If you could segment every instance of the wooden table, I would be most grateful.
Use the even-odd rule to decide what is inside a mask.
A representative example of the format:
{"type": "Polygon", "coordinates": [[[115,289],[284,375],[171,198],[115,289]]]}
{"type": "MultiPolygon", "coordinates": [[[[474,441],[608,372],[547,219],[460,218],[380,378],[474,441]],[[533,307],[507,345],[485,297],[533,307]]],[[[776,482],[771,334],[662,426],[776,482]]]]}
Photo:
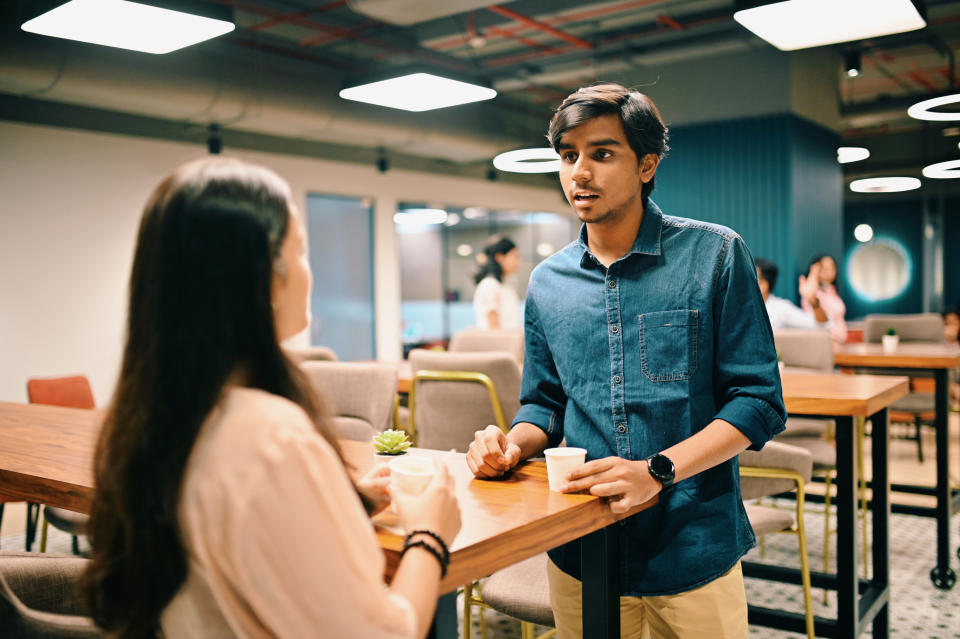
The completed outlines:
{"type": "MultiPolygon", "coordinates": [[[[887,469],[887,407],[909,393],[909,380],[904,377],[785,373],[782,378],[784,400],[788,414],[836,419],[837,511],[837,571],[836,575],[811,571],[811,582],[814,587],[836,590],[838,594],[838,612],[836,620],[815,617],[816,636],[851,638],[859,636],[870,623],[874,639],[889,636],[889,487],[887,469]],[[856,544],[856,458],[854,440],[854,416],[872,420],[873,514],[872,579],[858,579],[856,544]]],[[[749,606],[749,619],[751,623],[805,633],[804,615],[754,606],[749,606]]],[[[744,561],[744,575],[795,584],[801,584],[800,570],[744,561]]]]}
{"type": "MultiPolygon", "coordinates": [[[[960,510],[960,490],[953,490],[950,485],[949,468],[949,444],[948,409],[949,371],[960,366],[960,346],[944,344],[904,342],[892,353],[884,353],[881,345],[874,343],[844,344],[835,355],[836,366],[871,370],[882,369],[904,374],[931,373],[935,381],[936,486],[932,487],[907,484],[893,484],[893,491],[936,496],[935,508],[893,503],[891,510],[895,512],[936,518],[937,525],[937,552],[936,563],[929,574],[933,583],[939,589],[950,590],[956,582],[956,574],[950,566],[950,516],[960,510]]],[[[956,554],[960,558],[960,547],[956,554]]]]}
{"type": "MultiPolygon", "coordinates": [[[[619,517],[612,515],[604,500],[588,495],[565,495],[548,491],[545,463],[526,462],[501,481],[474,480],[462,455],[420,450],[412,454],[444,456],[455,478],[464,526],[452,545],[449,572],[443,582],[432,637],[457,636],[456,588],[512,564],[583,536],[583,594],[584,626],[592,637],[619,637],[619,611],[615,535],[607,535],[606,526],[654,504],[656,499],[619,517]]],[[[0,403],[0,493],[88,513],[93,495],[92,458],[103,412],[26,404],[0,403]]],[[[389,575],[395,570],[404,537],[381,526],[377,535],[387,559],[389,575]]],[[[345,456],[361,470],[375,462],[368,443],[343,442],[345,456]]],[[[389,525],[389,518],[380,522],[389,525]]]]}

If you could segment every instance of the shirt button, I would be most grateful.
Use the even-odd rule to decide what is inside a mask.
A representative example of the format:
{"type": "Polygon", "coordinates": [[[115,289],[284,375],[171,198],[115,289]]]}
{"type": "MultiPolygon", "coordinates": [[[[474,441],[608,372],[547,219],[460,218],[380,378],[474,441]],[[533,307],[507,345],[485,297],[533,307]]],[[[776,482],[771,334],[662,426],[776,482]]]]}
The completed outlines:
{"type": "Polygon", "coordinates": [[[613,380],[615,384],[619,384],[621,383],[622,379],[619,375],[615,375],[613,379],[613,380]]]}
{"type": "Polygon", "coordinates": [[[619,329],[618,325],[613,325],[611,328],[611,332],[615,334],[617,334],[619,333],[619,329]]]}
{"type": "Polygon", "coordinates": [[[616,430],[620,433],[625,433],[627,429],[625,424],[619,424],[616,430]]]}
{"type": "Polygon", "coordinates": [[[616,281],[614,280],[610,280],[608,283],[609,288],[614,289],[612,288],[616,288],[616,281]]]}

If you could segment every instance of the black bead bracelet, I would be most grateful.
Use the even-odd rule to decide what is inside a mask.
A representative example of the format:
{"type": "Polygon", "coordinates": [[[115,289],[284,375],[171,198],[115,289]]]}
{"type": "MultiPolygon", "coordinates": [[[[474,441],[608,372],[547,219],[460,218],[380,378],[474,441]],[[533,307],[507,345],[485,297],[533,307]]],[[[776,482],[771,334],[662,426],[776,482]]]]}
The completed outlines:
{"type": "Polygon", "coordinates": [[[404,546],[400,556],[402,558],[409,549],[415,547],[422,547],[431,553],[437,560],[441,568],[441,578],[445,577],[447,573],[448,561],[445,561],[444,555],[431,544],[422,540],[416,541],[409,541],[409,538],[404,544],[404,546]]]}

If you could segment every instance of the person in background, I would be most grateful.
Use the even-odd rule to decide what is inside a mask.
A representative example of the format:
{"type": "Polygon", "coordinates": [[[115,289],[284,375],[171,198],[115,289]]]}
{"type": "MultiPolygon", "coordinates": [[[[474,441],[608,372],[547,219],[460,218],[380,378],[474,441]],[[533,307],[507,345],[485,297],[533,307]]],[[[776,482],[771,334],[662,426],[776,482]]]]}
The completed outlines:
{"type": "MultiPolygon", "coordinates": [[[[748,448],[758,449],[784,429],[785,414],[772,333],[758,288],[754,263],[742,238],[727,227],[665,215],[650,198],[658,165],[667,150],[667,129],[654,103],[646,96],[615,83],[582,88],[565,99],[550,121],[548,138],[561,159],[559,178],[567,200],[583,224],[578,239],[538,265],[531,276],[525,306],[525,351],[520,408],[507,435],[494,425],[476,433],[466,460],[478,478],[499,477],[526,459],[562,442],[587,449],[587,463],[567,475],[563,492],[602,495],[613,514],[624,514],[658,496],[658,503],[608,528],[618,549],[621,636],[696,639],[745,639],[748,633],[747,608],[740,558],[757,542],[740,500],[737,454],[748,448]]],[[[575,541],[550,550],[547,574],[558,639],[588,636],[592,629],[582,627],[580,542],[575,541]]]]}
{"type": "Polygon", "coordinates": [[[380,466],[353,484],[329,427],[324,407],[300,369],[284,354],[278,343],[308,326],[311,273],[305,251],[305,235],[287,184],[271,170],[215,155],[180,167],[154,190],[141,219],[131,277],[127,337],[117,389],[100,434],[94,460],[95,492],[89,525],[93,554],[82,580],[97,624],[117,639],[220,637],[424,637],[430,626],[449,545],[460,528],[460,515],[449,473],[442,467],[422,496],[392,495],[402,524],[409,534],[391,586],[384,585],[385,560],[368,515],[385,504],[387,477],[380,466]]]}
{"type": "Polygon", "coordinates": [[[521,321],[518,298],[514,289],[504,283],[504,278],[516,272],[520,265],[519,251],[513,241],[508,238],[496,235],[488,239],[482,253],[477,257],[481,267],[475,276],[476,290],[473,299],[476,325],[482,329],[521,329],[521,321]]]}
{"type": "MultiPolygon", "coordinates": [[[[846,308],[836,289],[836,284],[838,273],[836,261],[830,255],[822,254],[812,258],[808,270],[807,276],[811,277],[813,267],[819,264],[819,286],[816,295],[830,323],[831,336],[837,344],[846,342],[847,336],[847,329],[845,321],[845,314],[846,308]]],[[[804,311],[813,315],[815,310],[808,298],[801,295],[801,304],[804,311]]]]}
{"type": "Polygon", "coordinates": [[[807,276],[803,275],[799,277],[799,290],[801,298],[808,301],[813,310],[812,314],[806,312],[788,300],[771,294],[777,283],[779,270],[776,264],[764,258],[758,257],[754,261],[757,270],[758,282],[772,328],[776,330],[787,328],[808,329],[829,327],[829,321],[816,295],[819,285],[820,265],[814,265],[807,276]]]}

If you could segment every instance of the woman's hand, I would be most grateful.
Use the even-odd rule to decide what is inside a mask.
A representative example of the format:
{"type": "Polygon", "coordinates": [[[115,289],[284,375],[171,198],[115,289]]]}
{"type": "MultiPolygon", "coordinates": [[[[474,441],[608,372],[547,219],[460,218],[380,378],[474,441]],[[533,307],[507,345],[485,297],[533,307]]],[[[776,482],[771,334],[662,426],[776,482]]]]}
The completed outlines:
{"type": "Polygon", "coordinates": [[[437,463],[438,468],[430,483],[420,495],[411,495],[391,489],[391,495],[400,518],[401,525],[405,531],[428,530],[437,534],[450,546],[461,526],[461,517],[459,505],[455,493],[455,484],[445,464],[437,463]]]}
{"type": "Polygon", "coordinates": [[[379,463],[372,468],[357,481],[356,488],[363,498],[371,517],[382,511],[390,502],[389,486],[390,478],[390,471],[387,463],[379,463]]]}

